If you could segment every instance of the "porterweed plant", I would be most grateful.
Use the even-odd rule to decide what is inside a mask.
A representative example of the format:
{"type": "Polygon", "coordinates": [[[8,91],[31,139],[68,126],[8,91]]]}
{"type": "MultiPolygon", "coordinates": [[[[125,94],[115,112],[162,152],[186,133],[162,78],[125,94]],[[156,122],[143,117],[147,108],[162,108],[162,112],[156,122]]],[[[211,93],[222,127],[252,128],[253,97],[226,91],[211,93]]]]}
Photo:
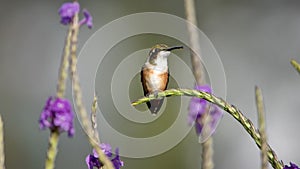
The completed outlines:
{"type": "Polygon", "coordinates": [[[49,141],[49,149],[47,155],[47,159],[45,164],[45,168],[50,169],[54,169],[59,135],[62,131],[68,131],[69,136],[73,136],[75,132],[73,126],[73,120],[74,116],[70,104],[68,100],[63,99],[65,90],[66,80],[70,71],[71,80],[74,86],[73,91],[75,99],[75,104],[82,119],[84,128],[87,132],[88,137],[91,144],[94,148],[94,155],[90,155],[87,159],[87,164],[89,168],[97,167],[99,168],[104,166],[111,169],[114,168],[118,168],[124,164],[119,160],[118,149],[116,150],[117,156],[111,161],[107,158],[111,156],[111,150],[107,148],[109,146],[101,147],[100,142],[95,142],[94,137],[92,134],[92,127],[87,118],[87,114],[86,109],[82,102],[81,89],[79,82],[79,78],[76,71],[77,57],[77,39],[80,27],[86,24],[88,28],[92,28],[93,23],[91,14],[87,10],[83,9],[84,18],[79,21],[80,6],[78,2],[74,1],[75,2],[67,2],[62,5],[59,10],[59,14],[61,18],[61,24],[69,26],[68,34],[66,39],[65,48],[61,64],[57,89],[57,94],[56,98],[50,97],[47,101],[46,105],[41,115],[40,121],[40,125],[43,129],[47,127],[51,130],[51,133],[49,141]],[[115,165],[115,167],[112,166],[112,161],[115,165]]]}
{"type": "MultiPolygon", "coordinates": [[[[78,43],[80,30],[85,26],[91,30],[93,27],[93,21],[96,17],[86,9],[83,9],[78,1],[64,2],[58,10],[60,18],[60,23],[65,26],[66,30],[65,41],[58,72],[58,77],[55,94],[51,94],[46,101],[39,116],[38,122],[40,130],[50,130],[48,149],[45,153],[45,161],[44,168],[49,169],[59,168],[55,165],[57,158],[64,158],[59,156],[59,140],[66,133],[69,138],[68,141],[71,142],[75,139],[75,134],[82,131],[75,131],[75,126],[76,114],[81,124],[84,132],[91,149],[89,154],[84,154],[81,150],[76,153],[82,153],[82,160],[88,169],[113,169],[130,168],[130,166],[122,156],[138,158],[139,155],[146,157],[162,154],[163,152],[155,153],[155,147],[140,146],[143,139],[130,140],[131,136],[126,137],[129,141],[118,139],[119,147],[114,144],[113,137],[105,138],[105,132],[98,132],[99,128],[103,127],[105,113],[100,114],[107,109],[101,109],[101,102],[107,103],[108,96],[99,99],[95,91],[90,108],[84,101],[84,92],[81,79],[86,79],[79,74],[78,58],[79,60],[78,43]],[[67,89],[72,90],[73,98],[71,99],[66,96],[67,89]],[[151,155],[146,153],[142,155],[138,151],[148,151],[153,151],[151,155]],[[135,149],[126,145],[131,142],[136,145],[135,149]],[[136,153],[122,153],[125,151],[133,151],[136,153]],[[68,79],[72,84],[72,86],[67,85],[68,79]]],[[[182,22],[187,29],[184,49],[190,56],[192,77],[194,88],[171,88],[148,94],[144,97],[140,93],[140,98],[128,99],[122,104],[129,106],[128,113],[134,114],[135,107],[148,103],[153,100],[165,99],[169,101],[173,98],[189,97],[189,101],[185,106],[186,127],[195,130],[194,134],[199,138],[199,142],[201,146],[201,157],[195,157],[194,161],[199,161],[202,169],[211,169],[216,168],[214,164],[214,149],[213,135],[218,129],[218,124],[222,117],[228,115],[241,125],[246,133],[248,134],[259,150],[261,163],[260,168],[266,169],[271,167],[275,169],[300,169],[294,162],[286,161],[282,161],[269,142],[268,138],[266,118],[269,112],[264,108],[270,106],[265,103],[261,88],[255,85],[255,97],[258,120],[257,125],[241,111],[238,107],[231,104],[223,98],[215,95],[213,85],[210,84],[206,77],[205,66],[203,61],[204,57],[202,51],[204,48],[200,42],[202,37],[197,28],[197,21],[195,4],[194,0],[183,0],[186,17],[186,21],[182,22]]],[[[5,157],[4,150],[4,135],[5,123],[0,115],[0,169],[6,168],[4,162],[5,157]]],[[[158,116],[152,116],[147,109],[148,114],[144,113],[134,115],[139,118],[148,116],[157,120],[164,110],[160,111],[158,116]]],[[[130,26],[131,21],[138,22],[140,17],[144,22],[149,16],[143,15],[133,19],[127,18],[130,26]]],[[[290,64],[300,73],[300,65],[297,61],[293,59],[290,64]]],[[[133,34],[126,35],[124,32],[112,32],[117,36],[131,37],[133,34]]],[[[155,15],[155,19],[169,17],[161,14],[145,13],[151,15],[155,15]]],[[[127,72],[123,71],[123,76],[124,84],[119,84],[119,86],[126,85],[125,81],[127,72]]],[[[115,21],[111,25],[121,28],[115,21]]],[[[103,30],[115,31],[107,26],[103,30]]],[[[106,40],[108,45],[115,37],[106,40]]],[[[148,28],[146,32],[155,33],[156,29],[152,32],[148,28]]],[[[160,141],[153,143],[159,147],[160,141]]],[[[156,74],[157,69],[151,70],[156,74]]],[[[126,67],[129,72],[132,68],[126,67]]],[[[169,82],[170,73],[166,82],[169,82]]],[[[123,91],[119,90],[117,96],[123,91]]],[[[126,124],[119,124],[123,126],[126,128],[126,124]]],[[[108,51],[102,51],[104,54],[108,51]]],[[[98,53],[94,55],[103,55],[98,53]]],[[[180,158],[185,157],[182,154],[180,158]]],[[[151,20],[151,16],[147,19],[151,20]]],[[[133,89],[138,93],[137,89],[133,89]]],[[[107,74],[110,75],[108,70],[107,74]]]]}

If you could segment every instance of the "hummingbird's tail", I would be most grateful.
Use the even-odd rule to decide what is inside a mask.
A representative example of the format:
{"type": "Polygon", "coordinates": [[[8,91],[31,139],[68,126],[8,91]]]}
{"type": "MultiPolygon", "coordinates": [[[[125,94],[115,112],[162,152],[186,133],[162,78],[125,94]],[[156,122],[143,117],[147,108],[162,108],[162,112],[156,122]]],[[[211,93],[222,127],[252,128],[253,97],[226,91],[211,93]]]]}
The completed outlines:
{"type": "Polygon", "coordinates": [[[161,107],[163,103],[164,99],[165,98],[161,98],[159,99],[155,99],[148,102],[147,101],[147,105],[150,110],[152,115],[157,115],[157,114],[161,107]]]}

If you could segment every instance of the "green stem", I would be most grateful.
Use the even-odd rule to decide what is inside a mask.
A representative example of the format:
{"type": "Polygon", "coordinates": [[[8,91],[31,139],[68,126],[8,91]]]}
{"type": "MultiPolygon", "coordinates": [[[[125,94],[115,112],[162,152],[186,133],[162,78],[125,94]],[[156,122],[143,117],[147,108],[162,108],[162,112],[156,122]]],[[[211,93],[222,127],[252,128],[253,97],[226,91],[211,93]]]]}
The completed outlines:
{"type": "MultiPolygon", "coordinates": [[[[234,106],[229,104],[222,99],[208,93],[200,91],[188,89],[170,89],[165,91],[157,93],[157,97],[153,94],[148,96],[149,97],[144,97],[136,101],[130,105],[135,106],[139,104],[144,103],[157,98],[158,97],[175,96],[189,96],[201,98],[206,100],[218,106],[227,112],[237,120],[245,129],[248,133],[254,140],[258,147],[261,148],[261,135],[256,130],[256,129],[251,121],[242,114],[241,111],[234,106]]],[[[278,159],[275,152],[273,151],[269,145],[267,145],[267,152],[269,162],[273,167],[275,169],[282,169],[284,164],[280,161],[278,159]]]]}
{"type": "Polygon", "coordinates": [[[292,59],[290,62],[294,68],[298,71],[299,74],[300,72],[300,65],[296,60],[292,59]]]}
{"type": "Polygon", "coordinates": [[[45,169],[54,169],[55,165],[55,161],[57,152],[57,148],[59,139],[59,132],[56,130],[55,130],[51,132],[49,140],[49,145],[47,153],[47,158],[46,160],[45,169]]]}

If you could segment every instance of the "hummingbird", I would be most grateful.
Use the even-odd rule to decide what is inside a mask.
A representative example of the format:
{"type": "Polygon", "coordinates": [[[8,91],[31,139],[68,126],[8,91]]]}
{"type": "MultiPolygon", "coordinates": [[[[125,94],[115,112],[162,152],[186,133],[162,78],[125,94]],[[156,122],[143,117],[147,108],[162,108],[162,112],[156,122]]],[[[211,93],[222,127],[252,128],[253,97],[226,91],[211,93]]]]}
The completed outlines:
{"type": "MultiPolygon", "coordinates": [[[[149,53],[146,61],[142,68],[141,73],[141,80],[143,88],[144,94],[144,96],[147,96],[151,94],[157,95],[157,93],[166,90],[169,80],[168,60],[168,56],[170,55],[172,50],[178,49],[182,49],[183,47],[184,46],[180,46],[168,47],[167,45],[163,44],[159,44],[152,47],[149,53]]],[[[156,99],[149,101],[151,102],[147,102],[147,105],[150,110],[152,115],[156,115],[157,113],[160,109],[164,99],[162,98],[158,98],[160,99],[156,99]]]]}

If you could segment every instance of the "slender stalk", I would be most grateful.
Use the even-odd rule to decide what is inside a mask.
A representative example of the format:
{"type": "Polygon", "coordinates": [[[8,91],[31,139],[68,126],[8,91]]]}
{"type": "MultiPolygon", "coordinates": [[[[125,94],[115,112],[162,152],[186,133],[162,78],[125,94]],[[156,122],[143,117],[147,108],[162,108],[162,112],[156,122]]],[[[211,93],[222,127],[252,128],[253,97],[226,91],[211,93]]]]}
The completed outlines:
{"type": "Polygon", "coordinates": [[[199,36],[198,31],[193,27],[196,26],[197,26],[197,24],[195,8],[194,0],[184,0],[185,5],[185,9],[187,20],[189,21],[189,25],[188,23],[187,26],[189,34],[190,43],[192,50],[190,51],[191,53],[192,65],[194,76],[196,80],[197,84],[205,84],[205,75],[203,69],[203,67],[201,61],[201,55],[200,57],[201,51],[199,41],[199,36]]]}
{"type": "Polygon", "coordinates": [[[207,140],[202,143],[202,155],[201,153],[202,160],[201,165],[201,169],[211,169],[214,167],[213,158],[212,160],[213,154],[213,149],[212,144],[213,146],[213,141],[212,137],[209,137],[207,140]]]}
{"type": "Polygon", "coordinates": [[[257,108],[258,116],[259,132],[261,137],[261,169],[267,169],[268,167],[267,147],[267,139],[265,125],[265,111],[263,99],[262,93],[260,88],[256,86],[255,88],[256,104],[257,108]]]}
{"type": "Polygon", "coordinates": [[[94,94],[94,96],[91,112],[91,124],[92,122],[93,135],[96,140],[98,143],[99,144],[101,143],[99,137],[99,135],[97,131],[97,108],[98,106],[96,94],[94,94]]]}
{"type": "MultiPolygon", "coordinates": [[[[131,104],[133,106],[150,101],[150,100],[157,99],[157,97],[176,96],[189,96],[201,98],[206,100],[218,106],[227,112],[237,120],[244,128],[253,139],[259,148],[261,148],[261,136],[259,132],[258,133],[256,129],[251,121],[243,115],[241,111],[234,106],[224,101],[224,100],[213,95],[205,92],[195,90],[187,89],[171,89],[161,92],[157,93],[157,96],[152,94],[147,97],[144,97],[136,101],[131,104]]],[[[267,145],[267,154],[269,162],[272,166],[275,169],[282,169],[284,164],[280,161],[279,161],[276,154],[268,144],[267,145]]]]}
{"type": "Polygon", "coordinates": [[[73,87],[73,92],[75,99],[75,105],[78,111],[80,118],[81,118],[84,130],[87,132],[88,139],[90,143],[96,151],[99,156],[99,159],[104,165],[107,169],[114,169],[114,168],[111,162],[106,156],[100,148],[97,142],[95,142],[93,135],[92,128],[89,119],[87,115],[87,112],[82,100],[82,93],[78,75],[77,70],[77,58],[76,54],[77,50],[77,42],[79,26],[78,21],[78,13],[74,16],[72,29],[71,48],[71,75],[73,87]]]}
{"type": "Polygon", "coordinates": [[[4,134],[3,123],[1,115],[0,116],[0,169],[5,169],[5,165],[4,163],[5,159],[4,146],[4,134]]]}
{"type": "MultiPolygon", "coordinates": [[[[201,133],[204,136],[209,136],[205,141],[201,142],[202,147],[202,151],[201,155],[202,159],[201,164],[201,169],[212,169],[214,168],[213,157],[213,139],[214,138],[210,137],[211,133],[211,129],[208,124],[208,125],[205,126],[207,127],[203,127],[201,133]]],[[[210,123],[211,119],[210,115],[209,114],[209,107],[207,107],[205,112],[198,123],[202,124],[204,126],[205,124],[210,123]]]]}
{"type": "Polygon", "coordinates": [[[300,72],[300,65],[296,60],[292,59],[290,62],[294,68],[298,71],[299,74],[300,72]]]}
{"type": "MultiPolygon", "coordinates": [[[[195,5],[194,0],[184,0],[186,16],[187,20],[192,24],[187,24],[191,48],[195,50],[195,51],[191,50],[191,57],[193,72],[197,85],[201,85],[205,84],[205,74],[203,70],[203,66],[201,60],[200,52],[199,36],[197,30],[193,28],[193,25],[197,26],[197,21],[196,16],[195,5]]],[[[207,140],[202,143],[202,154],[201,168],[204,169],[211,169],[214,167],[213,164],[213,140],[211,136],[207,140]]],[[[199,122],[203,124],[204,124],[206,119],[211,117],[207,116],[207,118],[202,117],[202,122],[199,122]]],[[[205,114],[210,114],[209,113],[208,108],[207,110],[205,114]]],[[[205,127],[206,130],[210,130],[209,127],[205,127]]],[[[209,131],[201,131],[204,132],[211,132],[209,131]]]]}
{"type": "Polygon", "coordinates": [[[45,167],[45,169],[54,169],[55,165],[55,161],[57,153],[57,149],[59,138],[59,134],[58,130],[54,130],[53,132],[52,130],[49,138],[49,145],[47,153],[47,157],[45,167]]]}
{"type": "MultiPolygon", "coordinates": [[[[68,74],[69,63],[70,47],[71,41],[72,29],[70,25],[67,35],[67,36],[65,40],[65,45],[63,55],[61,60],[58,80],[57,86],[56,97],[61,98],[63,98],[65,94],[66,84],[66,82],[68,74]]],[[[53,169],[55,166],[55,161],[57,153],[57,147],[59,139],[59,131],[57,130],[52,130],[49,139],[49,144],[45,166],[46,169],[53,169]]]]}
{"type": "Polygon", "coordinates": [[[65,42],[65,45],[60,67],[59,76],[57,87],[57,91],[56,96],[60,98],[63,98],[65,94],[66,84],[66,82],[68,74],[69,62],[70,50],[71,40],[72,32],[72,28],[70,25],[68,32],[65,42]]]}

